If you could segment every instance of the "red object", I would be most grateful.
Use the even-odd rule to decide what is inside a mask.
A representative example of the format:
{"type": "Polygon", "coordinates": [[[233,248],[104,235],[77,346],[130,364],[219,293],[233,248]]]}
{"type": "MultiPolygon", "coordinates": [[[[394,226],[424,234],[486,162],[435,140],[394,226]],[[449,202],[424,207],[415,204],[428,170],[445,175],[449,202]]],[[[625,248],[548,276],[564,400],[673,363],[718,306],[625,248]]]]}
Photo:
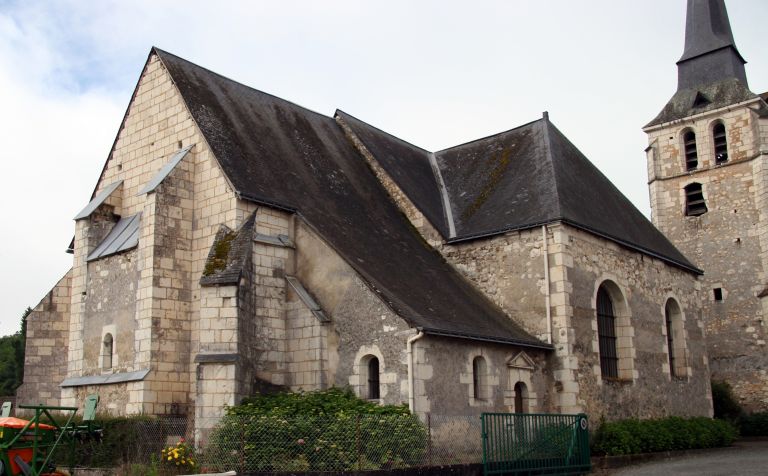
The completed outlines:
{"type": "Polygon", "coordinates": [[[31,462],[33,455],[33,448],[25,448],[23,449],[8,449],[7,452],[8,459],[10,463],[11,474],[16,475],[22,474],[21,468],[16,464],[15,459],[16,456],[19,456],[24,462],[29,464],[31,462]]]}
{"type": "MultiPolygon", "coordinates": [[[[21,429],[29,423],[29,420],[25,420],[13,417],[2,417],[0,420],[0,427],[12,428],[17,429],[21,429]]],[[[49,430],[53,430],[57,429],[53,426],[41,423],[30,425],[30,428],[35,428],[36,426],[42,429],[49,430]]]]}

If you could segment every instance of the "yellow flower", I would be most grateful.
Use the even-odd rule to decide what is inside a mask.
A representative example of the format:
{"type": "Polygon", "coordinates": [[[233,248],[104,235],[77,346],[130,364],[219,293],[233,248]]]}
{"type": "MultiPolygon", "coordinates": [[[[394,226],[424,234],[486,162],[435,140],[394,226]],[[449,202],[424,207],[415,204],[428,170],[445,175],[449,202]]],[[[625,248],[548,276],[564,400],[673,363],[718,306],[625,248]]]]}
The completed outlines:
{"type": "Polygon", "coordinates": [[[168,456],[167,460],[170,461],[172,460],[172,457],[170,456],[168,456]]]}

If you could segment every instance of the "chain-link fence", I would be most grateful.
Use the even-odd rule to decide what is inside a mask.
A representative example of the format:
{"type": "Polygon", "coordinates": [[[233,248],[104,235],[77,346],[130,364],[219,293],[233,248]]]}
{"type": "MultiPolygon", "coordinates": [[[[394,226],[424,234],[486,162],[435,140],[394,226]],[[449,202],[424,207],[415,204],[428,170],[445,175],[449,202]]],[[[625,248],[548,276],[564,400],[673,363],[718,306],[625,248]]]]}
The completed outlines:
{"type": "MultiPolygon", "coordinates": [[[[219,473],[234,470],[239,473],[270,472],[318,472],[389,469],[411,467],[478,463],[482,461],[481,425],[479,416],[460,416],[426,415],[423,419],[410,415],[341,415],[318,417],[258,417],[226,416],[211,432],[202,447],[196,449],[195,470],[219,473]]],[[[169,454],[162,451],[176,445],[183,439],[190,445],[194,442],[193,419],[183,416],[172,417],[119,419],[103,421],[103,438],[89,438],[77,443],[75,465],[79,467],[124,467],[157,465],[169,454]]],[[[69,460],[62,452],[55,460],[63,463],[69,460]]]]}
{"type": "Polygon", "coordinates": [[[411,415],[342,415],[337,416],[295,418],[230,416],[225,418],[212,432],[207,445],[201,449],[199,460],[202,467],[217,471],[236,470],[240,472],[337,471],[391,469],[408,467],[482,462],[482,454],[479,416],[445,416],[429,415],[423,420],[411,415]]]}

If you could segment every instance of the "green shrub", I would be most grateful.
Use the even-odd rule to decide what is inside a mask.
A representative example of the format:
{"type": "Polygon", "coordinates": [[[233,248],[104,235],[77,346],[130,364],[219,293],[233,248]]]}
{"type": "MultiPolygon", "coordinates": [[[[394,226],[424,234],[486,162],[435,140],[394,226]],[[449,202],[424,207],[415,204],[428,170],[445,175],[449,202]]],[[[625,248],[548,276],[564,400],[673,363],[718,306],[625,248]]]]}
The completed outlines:
{"type": "Polygon", "coordinates": [[[754,414],[743,415],[739,420],[740,432],[742,436],[768,436],[768,412],[759,412],[754,414]]]}
{"type": "Polygon", "coordinates": [[[427,444],[427,432],[416,416],[411,415],[406,406],[380,405],[360,399],[349,391],[332,389],[325,391],[256,396],[245,400],[241,405],[229,408],[226,415],[211,435],[204,459],[221,467],[253,471],[279,471],[304,470],[323,471],[357,469],[378,469],[384,467],[407,466],[421,461],[427,444]]]}
{"type": "Polygon", "coordinates": [[[687,418],[669,417],[664,419],[646,420],[638,420],[632,419],[613,422],[603,422],[594,434],[592,449],[594,454],[620,455],[714,447],[731,445],[738,434],[734,426],[728,422],[701,417],[687,418]]]}

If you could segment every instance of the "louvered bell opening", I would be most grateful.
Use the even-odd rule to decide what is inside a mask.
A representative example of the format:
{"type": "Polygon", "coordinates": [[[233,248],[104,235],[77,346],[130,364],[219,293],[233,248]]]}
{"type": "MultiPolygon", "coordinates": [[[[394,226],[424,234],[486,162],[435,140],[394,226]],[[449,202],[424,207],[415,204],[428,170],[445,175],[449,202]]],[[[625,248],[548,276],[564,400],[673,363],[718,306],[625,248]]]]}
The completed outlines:
{"type": "Polygon", "coordinates": [[[698,160],[696,142],[695,134],[692,132],[687,132],[684,137],[684,146],[686,165],[686,170],[693,170],[697,168],[698,164],[698,160]]]}
{"type": "Polygon", "coordinates": [[[717,165],[727,162],[728,158],[726,132],[723,124],[717,124],[713,129],[713,137],[715,153],[715,161],[717,165]]]}
{"type": "Polygon", "coordinates": [[[708,210],[705,202],[700,184],[693,184],[686,188],[686,215],[691,216],[698,216],[707,212],[708,210]]]}

